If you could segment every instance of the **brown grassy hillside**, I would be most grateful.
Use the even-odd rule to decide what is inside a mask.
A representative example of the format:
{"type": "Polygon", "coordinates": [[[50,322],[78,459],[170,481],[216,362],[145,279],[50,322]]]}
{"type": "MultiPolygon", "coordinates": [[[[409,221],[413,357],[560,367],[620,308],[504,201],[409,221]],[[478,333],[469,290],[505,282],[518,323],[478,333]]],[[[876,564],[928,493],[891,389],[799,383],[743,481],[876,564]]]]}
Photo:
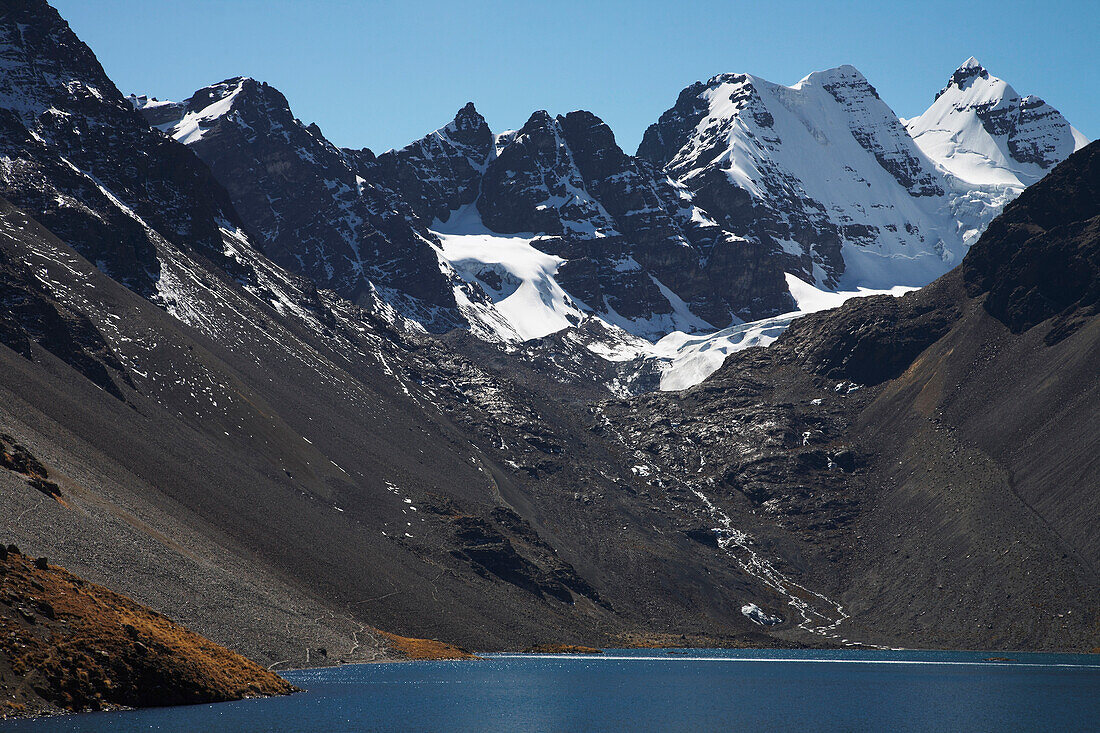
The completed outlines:
{"type": "Polygon", "coordinates": [[[48,565],[44,558],[32,561],[10,546],[0,549],[0,689],[3,695],[0,717],[58,710],[75,711],[215,702],[294,692],[295,687],[255,663],[192,632],[156,612],[110,590],[85,581],[62,568],[48,565]]]}

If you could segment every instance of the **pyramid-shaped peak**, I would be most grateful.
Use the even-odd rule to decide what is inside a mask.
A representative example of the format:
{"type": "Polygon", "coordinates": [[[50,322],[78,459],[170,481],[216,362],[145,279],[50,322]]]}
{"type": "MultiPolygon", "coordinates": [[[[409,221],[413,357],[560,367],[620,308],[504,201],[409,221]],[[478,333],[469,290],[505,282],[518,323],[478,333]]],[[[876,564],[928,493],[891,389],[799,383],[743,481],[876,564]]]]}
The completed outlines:
{"type": "Polygon", "coordinates": [[[556,119],[545,110],[537,110],[531,114],[529,118],[517,133],[517,137],[524,137],[532,135],[554,135],[558,134],[558,127],[556,119]]]}
{"type": "Polygon", "coordinates": [[[949,89],[953,87],[961,89],[966,89],[974,80],[979,78],[988,80],[992,78],[988,72],[975,57],[971,56],[958,67],[953,73],[947,85],[936,94],[936,100],[949,89]]]}
{"type": "Polygon", "coordinates": [[[952,83],[958,85],[969,79],[977,77],[988,78],[989,76],[988,72],[975,57],[971,56],[956,69],[952,76],[952,83]]]}
{"type": "Polygon", "coordinates": [[[473,102],[468,102],[457,112],[453,121],[449,127],[453,130],[471,131],[480,129],[487,126],[486,119],[477,111],[473,102]]]}

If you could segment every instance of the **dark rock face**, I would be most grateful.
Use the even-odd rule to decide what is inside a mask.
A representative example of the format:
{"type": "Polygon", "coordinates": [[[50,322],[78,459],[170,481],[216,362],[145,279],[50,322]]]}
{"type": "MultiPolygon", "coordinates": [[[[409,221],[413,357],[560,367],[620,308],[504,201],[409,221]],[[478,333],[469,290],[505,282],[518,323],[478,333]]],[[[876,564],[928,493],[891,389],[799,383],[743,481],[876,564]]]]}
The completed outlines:
{"type": "Polygon", "coordinates": [[[1023,163],[1031,163],[1048,170],[1061,160],[1056,142],[1047,132],[1052,125],[1061,120],[1061,115],[1040,98],[1028,95],[1028,97],[1013,99],[1001,104],[989,103],[975,108],[975,112],[990,135],[1007,137],[1007,142],[1012,158],[1023,163]]]}
{"type": "Polygon", "coordinates": [[[988,71],[974,60],[974,63],[965,63],[954,71],[947,85],[937,93],[935,99],[937,99],[941,96],[952,86],[963,88],[977,79],[990,79],[988,71]]]}
{"type": "Polygon", "coordinates": [[[802,365],[813,372],[831,378],[846,379],[858,385],[874,385],[899,376],[921,352],[948,332],[958,316],[958,311],[949,304],[930,302],[928,298],[876,296],[854,300],[850,307],[824,315],[814,314],[793,322],[789,330],[793,330],[791,341],[797,343],[796,352],[802,365]]]}
{"type": "MultiPolygon", "coordinates": [[[[719,277],[705,266],[706,258],[700,246],[708,240],[705,227],[692,223],[690,211],[680,192],[643,160],[627,155],[619,148],[609,127],[593,114],[579,110],[557,118],[588,191],[600,202],[613,220],[625,243],[624,252],[687,303],[691,311],[714,324],[728,324],[731,310],[730,293],[721,287],[719,277]]],[[[668,312],[669,306],[657,292],[640,308],[630,309],[621,292],[616,299],[617,312],[638,314],[668,312]]],[[[615,289],[605,274],[606,289],[615,289]]],[[[596,259],[601,252],[595,251],[591,256],[596,259]]]]}
{"type": "MultiPolygon", "coordinates": [[[[535,232],[549,235],[539,241],[539,247],[568,260],[559,271],[561,285],[596,312],[611,310],[628,319],[643,319],[673,312],[670,304],[632,255],[640,243],[620,231],[620,223],[604,205],[605,196],[610,204],[619,195],[617,210],[624,213],[625,195],[632,195],[634,187],[647,184],[615,144],[609,128],[592,115],[574,113],[573,120],[537,111],[489,166],[483,180],[477,206],[487,227],[499,232],[535,232]],[[600,184],[615,174],[622,174],[616,192],[600,184]]],[[[651,191],[652,203],[659,205],[651,191]]]]}
{"type": "Polygon", "coordinates": [[[479,574],[494,576],[535,595],[568,604],[574,604],[573,592],[599,602],[599,596],[575,571],[571,565],[559,559],[553,549],[540,539],[528,523],[512,510],[500,507],[493,510],[491,520],[482,517],[458,516],[450,520],[459,546],[451,552],[454,557],[470,563],[479,574]],[[542,561],[544,567],[517,551],[517,544],[526,548],[527,553],[542,561]]]}
{"type": "MultiPolygon", "coordinates": [[[[1034,163],[1044,169],[1049,169],[1061,161],[1062,157],[1058,148],[1047,134],[1039,134],[1061,119],[1060,113],[1037,96],[1029,95],[1020,100],[1019,116],[1014,122],[1008,138],[1009,151],[1017,161],[1034,163]]],[[[987,114],[983,121],[994,127],[1003,127],[1004,123],[987,114]]]]}
{"type": "Polygon", "coordinates": [[[378,157],[378,164],[385,179],[400,195],[422,221],[429,223],[436,219],[447,221],[451,212],[474,201],[478,196],[481,176],[490,159],[495,155],[494,138],[485,120],[476,110],[473,103],[467,103],[448,125],[399,150],[386,152],[378,157]]]}
{"type": "MultiPolygon", "coordinates": [[[[673,312],[671,306],[632,255],[635,242],[624,236],[616,219],[603,203],[598,177],[622,173],[626,179],[638,172],[622,169],[627,161],[615,144],[609,129],[593,116],[569,120],[539,111],[514,135],[486,171],[477,205],[487,227],[500,232],[535,232],[549,235],[539,241],[539,247],[568,260],[559,271],[559,280],[565,289],[600,314],[612,310],[626,319],[643,319],[673,312]]],[[[635,183],[624,179],[620,185],[628,191],[635,183]]]]}
{"type": "Polygon", "coordinates": [[[602,231],[614,232],[614,224],[601,205],[587,192],[562,133],[560,124],[544,110],[534,113],[495,160],[482,181],[482,196],[478,202],[478,209],[486,225],[492,230],[504,233],[537,232],[561,236],[587,234],[586,225],[602,231]]]}
{"type": "Polygon", "coordinates": [[[154,127],[173,123],[180,119],[186,111],[186,104],[182,102],[162,102],[154,97],[150,98],[146,95],[139,95],[131,94],[126,98],[135,109],[140,111],[143,117],[154,127]]]}
{"type": "MultiPolygon", "coordinates": [[[[113,396],[124,399],[116,380],[126,384],[130,383],[116,355],[86,315],[58,301],[41,281],[33,275],[29,267],[0,248],[0,343],[33,362],[38,356],[35,347],[43,349],[64,362],[113,396]]],[[[9,241],[26,235],[28,219],[0,197],[0,239],[9,241]]]]}
{"type": "Polygon", "coordinates": [[[767,179],[775,182],[771,203],[756,200],[746,191],[731,184],[723,169],[709,165],[727,149],[723,139],[729,130],[730,120],[714,120],[702,136],[707,141],[689,159],[680,154],[699,125],[708,115],[709,103],[704,94],[711,85],[729,82],[738,85],[730,99],[738,111],[743,110],[767,131],[774,122],[746,75],[727,74],[686,87],[680,94],[675,106],[663,113],[659,121],[647,129],[637,154],[689,190],[693,203],[712,224],[698,229],[695,239],[707,251],[708,280],[724,290],[723,296],[734,314],[749,320],[791,310],[792,304],[782,272],[801,268],[775,244],[774,237],[798,239],[802,231],[814,233],[816,248],[839,259],[839,239],[831,227],[806,225],[807,211],[814,213],[820,206],[792,195],[798,184],[777,167],[767,172],[767,179]],[[790,222],[782,222],[783,216],[767,216],[761,208],[770,206],[789,213],[790,222]]]}
{"type": "MultiPolygon", "coordinates": [[[[0,433],[0,467],[25,477],[30,486],[36,489],[51,499],[60,499],[62,493],[58,485],[48,478],[48,470],[29,449],[19,443],[11,436],[5,433],[0,433]]],[[[45,569],[46,559],[40,557],[36,562],[36,566],[40,565],[41,569],[45,569]]],[[[6,548],[0,555],[0,561],[6,560],[7,555],[6,548]]]]}
{"type": "MultiPolygon", "coordinates": [[[[734,314],[748,315],[760,307],[771,313],[790,308],[780,267],[766,265],[770,251],[732,236],[700,208],[705,194],[694,199],[689,191],[677,186],[645,160],[628,155],[619,148],[609,127],[593,114],[581,111],[555,118],[538,111],[504,146],[485,172],[477,205],[488,228],[502,232],[533,232],[546,234],[538,246],[566,258],[558,279],[567,290],[598,313],[613,313],[628,319],[655,319],[651,331],[655,336],[671,330],[674,306],[663,286],[697,318],[719,328],[729,324],[734,314]],[[764,304],[754,283],[768,279],[771,289],[785,293],[764,304]]],[[[693,325],[680,323],[676,327],[692,330],[693,325]]]]}
{"type": "Polygon", "coordinates": [[[155,240],[159,236],[180,247],[198,252],[222,266],[233,266],[224,253],[219,225],[236,226],[237,218],[224,191],[194,157],[155,134],[122,98],[91,52],[76,37],[55,10],[40,0],[21,0],[6,4],[0,22],[0,59],[6,68],[0,83],[0,149],[11,161],[0,176],[0,194],[39,220],[120,281],[148,296],[154,292],[159,270],[155,240]],[[121,156],[128,162],[120,167],[111,162],[121,156]]]}
{"type": "Polygon", "coordinates": [[[662,113],[658,121],[646,129],[636,155],[649,162],[661,169],[670,162],[687,142],[689,132],[705,115],[708,105],[701,95],[706,86],[701,82],[696,82],[681,91],[674,106],[662,113]]]}
{"type": "Polygon", "coordinates": [[[1057,315],[1046,338],[1050,341],[1062,340],[1094,314],[1100,301],[1100,144],[1094,142],[1058,166],[1038,185],[1030,187],[995,220],[971,250],[963,264],[963,275],[969,292],[973,295],[987,294],[985,309],[1017,334],[1057,315]]]}
{"type": "MultiPolygon", "coordinates": [[[[160,123],[160,127],[181,140],[209,165],[212,172],[229,190],[233,204],[268,256],[278,264],[356,302],[367,303],[379,288],[385,299],[399,301],[401,309],[434,330],[446,330],[460,323],[453,294],[453,278],[443,271],[431,244],[436,240],[394,192],[378,183],[383,171],[370,151],[344,152],[326,140],[317,125],[305,126],[293,116],[285,97],[274,88],[251,79],[237,77],[198,91],[177,108],[181,115],[174,120],[160,123]]],[[[152,107],[149,121],[163,120],[163,107],[152,107]]]]}
{"type": "MultiPolygon", "coordinates": [[[[831,553],[830,543],[841,536],[856,513],[857,496],[850,478],[861,462],[843,436],[850,424],[844,409],[848,392],[832,392],[818,380],[791,377],[791,372],[768,349],[750,349],[727,360],[726,364],[704,383],[675,397],[663,393],[642,396],[627,403],[605,403],[600,415],[614,424],[624,440],[685,484],[711,496],[734,516],[735,526],[747,532],[769,534],[750,514],[757,512],[780,523],[798,539],[807,540],[831,553]],[[805,393],[812,390],[825,404],[813,406],[805,393]],[[842,462],[849,470],[836,468],[842,462]]],[[[693,527],[684,531],[693,540],[704,544],[717,543],[722,535],[711,528],[709,532],[693,527]]]]}

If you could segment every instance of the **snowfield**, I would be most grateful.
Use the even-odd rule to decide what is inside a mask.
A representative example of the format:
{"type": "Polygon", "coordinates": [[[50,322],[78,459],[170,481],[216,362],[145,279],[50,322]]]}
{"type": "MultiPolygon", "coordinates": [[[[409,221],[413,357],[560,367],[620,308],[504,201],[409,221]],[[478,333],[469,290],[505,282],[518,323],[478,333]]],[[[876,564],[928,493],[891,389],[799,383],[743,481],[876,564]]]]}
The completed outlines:
{"type": "MultiPolygon", "coordinates": [[[[654,342],[638,335],[633,322],[621,318],[596,316],[588,306],[570,297],[554,278],[564,259],[538,250],[538,236],[532,233],[503,235],[492,232],[483,223],[473,203],[455,212],[446,223],[435,222],[432,229],[442,243],[442,256],[466,282],[479,284],[492,299],[494,312],[470,311],[469,316],[480,318],[480,325],[504,342],[536,339],[578,325],[587,318],[599,319],[615,337],[586,344],[590,352],[609,361],[653,360],[661,370],[660,389],[666,391],[685,389],[699,383],[719,368],[728,355],[754,346],[768,346],[777,339],[793,320],[803,315],[840,306],[849,298],[883,294],[899,296],[917,287],[900,285],[884,289],[860,288],[835,292],[818,287],[787,273],[786,281],[797,309],[775,317],[737,324],[711,333],[691,333],[675,330],[654,342]]],[[[668,296],[684,321],[689,321],[690,312],[670,290],[668,296]]],[[[696,318],[691,325],[707,325],[696,318]]]]}
{"type": "Polygon", "coordinates": [[[784,276],[797,305],[797,310],[771,318],[735,325],[708,335],[694,336],[680,332],[671,333],[652,346],[647,356],[663,362],[660,389],[666,391],[685,389],[701,382],[720,367],[728,355],[755,346],[767,346],[774,342],[795,319],[807,314],[838,307],[851,298],[878,295],[900,296],[918,288],[911,286],[897,286],[887,289],[858,288],[850,291],[829,291],[814,286],[789,273],[784,276]]]}
{"type": "MultiPolygon", "coordinates": [[[[563,259],[537,250],[531,243],[538,238],[535,234],[503,235],[492,232],[485,227],[474,205],[467,205],[452,215],[446,223],[435,222],[433,229],[442,242],[442,255],[465,281],[479,284],[491,297],[496,309],[515,333],[523,340],[539,338],[578,324],[585,316],[580,308],[560,286],[554,278],[563,259]]],[[[502,340],[510,340],[508,330],[495,327],[502,340]]]]}

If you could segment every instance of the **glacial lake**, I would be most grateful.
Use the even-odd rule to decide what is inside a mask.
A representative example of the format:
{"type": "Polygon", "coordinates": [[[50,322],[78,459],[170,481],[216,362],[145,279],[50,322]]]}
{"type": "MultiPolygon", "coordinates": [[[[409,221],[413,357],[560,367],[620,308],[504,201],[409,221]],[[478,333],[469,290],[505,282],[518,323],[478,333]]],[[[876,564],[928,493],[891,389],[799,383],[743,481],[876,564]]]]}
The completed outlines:
{"type": "Polygon", "coordinates": [[[485,661],[372,664],[287,672],[285,677],[307,691],[284,698],[0,723],[0,731],[162,732],[233,731],[800,731],[973,731],[1100,730],[1100,656],[1006,653],[1012,661],[987,661],[991,653],[750,650],[610,650],[599,656],[490,655],[485,661]]]}

